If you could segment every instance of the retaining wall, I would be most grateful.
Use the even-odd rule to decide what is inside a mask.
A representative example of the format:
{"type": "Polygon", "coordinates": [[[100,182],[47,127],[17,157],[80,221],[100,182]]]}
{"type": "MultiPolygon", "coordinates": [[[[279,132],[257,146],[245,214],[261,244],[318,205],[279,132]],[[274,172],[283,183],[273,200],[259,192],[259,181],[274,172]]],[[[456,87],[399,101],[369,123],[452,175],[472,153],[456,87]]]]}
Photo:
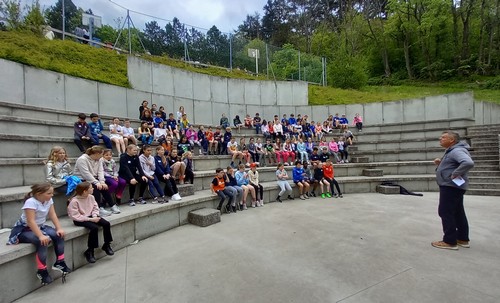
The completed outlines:
{"type": "Polygon", "coordinates": [[[185,107],[190,121],[197,124],[217,125],[223,112],[231,119],[236,115],[243,117],[247,112],[253,116],[258,111],[263,118],[269,119],[275,114],[280,115],[294,113],[308,114],[312,120],[324,120],[329,114],[344,113],[351,120],[355,113],[362,114],[365,125],[396,123],[402,123],[462,118],[473,119],[478,124],[500,123],[500,105],[481,101],[475,103],[472,93],[461,93],[390,102],[323,106],[307,106],[307,84],[302,82],[281,82],[229,79],[193,73],[129,56],[128,63],[128,71],[130,82],[135,89],[125,88],[82,79],[54,72],[35,68],[10,61],[0,59],[0,68],[8,77],[0,77],[0,94],[2,101],[89,113],[97,112],[103,115],[138,118],[138,107],[143,99],[164,106],[167,112],[175,112],[181,105],[185,107]]]}

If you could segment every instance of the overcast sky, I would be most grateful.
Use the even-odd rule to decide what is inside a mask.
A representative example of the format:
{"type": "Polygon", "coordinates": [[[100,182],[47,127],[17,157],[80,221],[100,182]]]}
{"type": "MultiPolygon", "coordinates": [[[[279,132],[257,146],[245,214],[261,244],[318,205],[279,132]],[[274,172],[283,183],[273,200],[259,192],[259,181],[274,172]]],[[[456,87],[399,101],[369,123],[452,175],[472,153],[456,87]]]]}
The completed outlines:
{"type": "MultiPolygon", "coordinates": [[[[253,14],[257,12],[262,16],[262,8],[266,4],[267,0],[155,0],[112,0],[115,2],[129,9],[164,19],[171,20],[176,17],[183,23],[202,28],[209,29],[212,25],[216,25],[218,29],[224,32],[231,32],[235,29],[244,21],[247,14],[253,14]]],[[[114,19],[126,16],[126,11],[107,0],[72,0],[75,5],[85,10],[92,9],[93,13],[103,18],[103,24],[108,24],[116,27],[114,19]]],[[[153,21],[153,18],[131,13],[132,20],[138,28],[143,29],[146,22],[153,21]]],[[[56,3],[56,0],[39,0],[43,10],[48,8],[56,3]]],[[[165,21],[156,20],[163,27],[165,21]]],[[[25,0],[29,4],[31,0],[25,0]]]]}

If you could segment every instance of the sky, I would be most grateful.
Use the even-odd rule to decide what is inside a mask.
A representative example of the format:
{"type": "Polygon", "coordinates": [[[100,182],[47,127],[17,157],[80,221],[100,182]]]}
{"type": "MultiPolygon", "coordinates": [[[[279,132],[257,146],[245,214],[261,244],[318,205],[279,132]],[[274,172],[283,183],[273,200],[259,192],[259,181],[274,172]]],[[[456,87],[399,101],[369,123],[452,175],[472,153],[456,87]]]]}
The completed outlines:
{"type": "MultiPolygon", "coordinates": [[[[222,32],[233,32],[245,19],[247,14],[253,15],[256,11],[262,16],[262,9],[268,0],[163,0],[165,1],[157,0],[111,0],[122,6],[134,11],[168,20],[172,20],[175,16],[183,23],[200,28],[208,29],[214,25],[222,32]]],[[[115,19],[119,17],[126,18],[126,10],[114,4],[109,0],[72,0],[75,5],[82,8],[83,10],[92,9],[94,15],[102,16],[102,23],[116,27],[115,19]]],[[[140,29],[144,29],[144,24],[154,20],[152,17],[144,16],[131,12],[131,18],[136,27],[140,29]]],[[[46,9],[55,4],[57,0],[39,0],[42,9],[46,9]]],[[[161,20],[156,20],[162,27],[167,23],[161,20]]],[[[30,0],[24,1],[30,4],[30,0]]]]}

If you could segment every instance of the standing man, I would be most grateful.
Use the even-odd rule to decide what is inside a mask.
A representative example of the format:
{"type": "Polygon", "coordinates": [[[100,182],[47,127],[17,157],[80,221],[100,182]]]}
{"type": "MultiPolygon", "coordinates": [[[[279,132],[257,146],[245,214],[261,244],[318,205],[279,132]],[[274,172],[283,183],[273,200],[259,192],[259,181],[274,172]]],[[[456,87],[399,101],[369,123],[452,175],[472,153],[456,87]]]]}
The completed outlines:
{"type": "Polygon", "coordinates": [[[469,230],[468,223],[463,204],[463,198],[468,185],[468,181],[467,172],[475,165],[472,160],[468,151],[469,146],[464,142],[459,142],[460,138],[458,133],[450,131],[444,131],[440,137],[440,145],[446,149],[442,159],[437,158],[433,161],[437,165],[436,172],[436,180],[440,190],[438,213],[442,221],[444,235],[442,241],[431,242],[432,246],[437,248],[457,250],[458,246],[469,247],[469,230]]]}

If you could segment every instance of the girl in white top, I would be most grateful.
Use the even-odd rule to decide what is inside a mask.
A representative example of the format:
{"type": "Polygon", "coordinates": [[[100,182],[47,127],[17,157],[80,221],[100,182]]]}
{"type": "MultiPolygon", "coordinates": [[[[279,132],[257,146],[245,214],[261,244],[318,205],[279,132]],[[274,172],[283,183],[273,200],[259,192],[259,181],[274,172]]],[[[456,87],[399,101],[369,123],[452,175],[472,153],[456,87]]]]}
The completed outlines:
{"type": "Polygon", "coordinates": [[[122,128],[123,136],[126,147],[127,146],[130,144],[128,143],[132,144],[137,145],[137,140],[136,140],[134,128],[131,127],[130,120],[126,119],[124,121],[124,125],[122,128]]]}
{"type": "Polygon", "coordinates": [[[113,120],[109,127],[110,133],[110,139],[116,146],[118,152],[118,156],[119,155],[126,151],[125,150],[126,147],[123,136],[122,126],[120,126],[120,122],[119,118],[113,118],[113,120]]]}
{"type": "Polygon", "coordinates": [[[65,233],[61,226],[54,208],[54,203],[52,199],[54,192],[53,187],[48,183],[32,185],[30,193],[25,196],[25,200],[21,217],[16,223],[11,232],[8,244],[31,243],[35,245],[36,251],[37,276],[43,285],[50,284],[53,280],[49,274],[46,263],[47,261],[47,253],[48,245],[52,243],[55,251],[56,261],[52,269],[60,271],[63,275],[64,282],[65,276],[72,271],[66,264],[64,258],[64,239],[65,233]],[[48,215],[55,228],[45,224],[48,215]]]}
{"type": "Polygon", "coordinates": [[[282,203],[281,197],[286,193],[284,192],[288,192],[288,199],[293,200],[293,197],[291,196],[292,192],[292,188],[288,182],[289,177],[285,169],[284,170],[284,165],[280,163],[278,165],[276,173],[277,183],[280,188],[280,191],[276,199],[276,201],[282,203]]]}
{"type": "Polygon", "coordinates": [[[165,139],[167,135],[167,130],[164,126],[164,122],[160,122],[157,128],[154,129],[154,141],[161,143],[165,142],[165,139]]]}

